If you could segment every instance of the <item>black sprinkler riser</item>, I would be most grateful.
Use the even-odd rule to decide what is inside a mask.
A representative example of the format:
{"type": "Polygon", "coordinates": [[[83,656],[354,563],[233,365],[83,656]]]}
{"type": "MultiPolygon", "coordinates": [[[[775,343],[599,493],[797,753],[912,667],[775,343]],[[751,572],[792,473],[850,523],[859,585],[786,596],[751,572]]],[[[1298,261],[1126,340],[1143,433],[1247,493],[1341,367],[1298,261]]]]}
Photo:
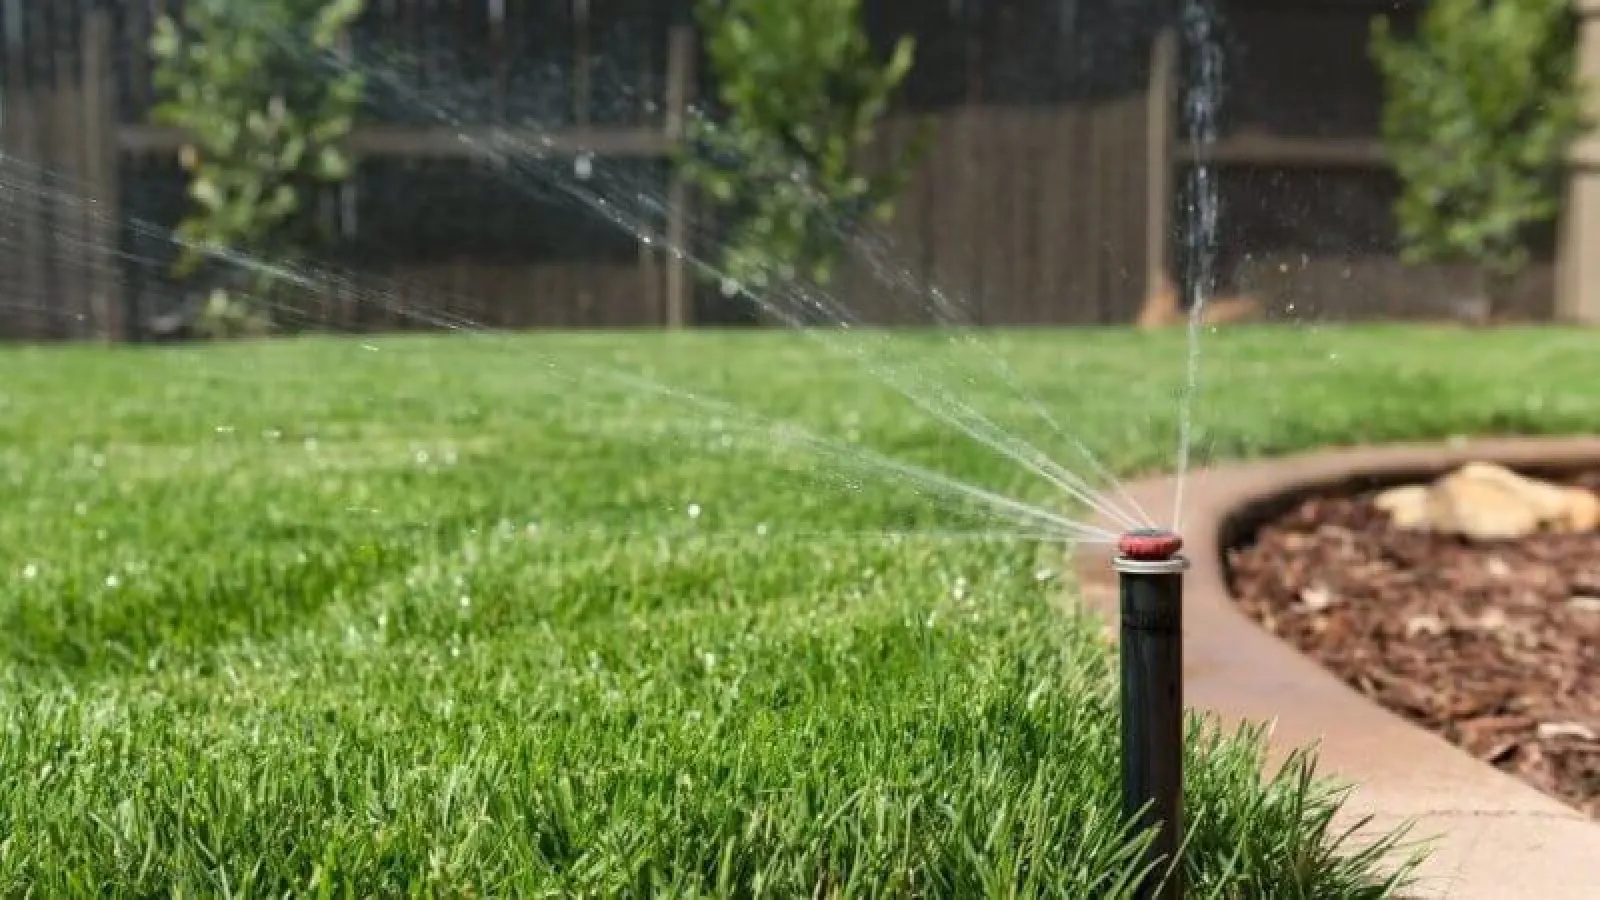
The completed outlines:
{"type": "Polygon", "coordinates": [[[1184,893],[1180,867],[1173,865],[1182,842],[1184,711],[1182,676],[1183,574],[1189,563],[1180,553],[1182,542],[1174,533],[1153,530],[1128,533],[1121,539],[1113,567],[1119,574],[1122,741],[1121,746],[1123,814],[1138,832],[1156,831],[1146,860],[1150,871],[1136,894],[1142,900],[1180,900],[1184,893]]]}

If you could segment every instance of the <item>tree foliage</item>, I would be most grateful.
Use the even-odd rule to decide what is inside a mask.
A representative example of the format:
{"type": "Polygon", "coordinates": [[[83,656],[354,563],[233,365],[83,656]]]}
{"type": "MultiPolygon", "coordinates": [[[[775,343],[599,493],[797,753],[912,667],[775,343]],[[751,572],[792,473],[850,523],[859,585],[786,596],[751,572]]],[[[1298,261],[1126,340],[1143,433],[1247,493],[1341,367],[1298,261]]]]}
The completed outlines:
{"type": "Polygon", "coordinates": [[[698,121],[692,124],[685,172],[731,217],[732,227],[720,262],[725,277],[745,289],[758,290],[798,277],[826,283],[850,230],[864,220],[888,218],[922,147],[922,140],[903,150],[882,172],[863,171],[859,160],[914,62],[914,40],[902,37],[886,60],[877,59],[860,22],[860,0],[700,0],[697,10],[725,117],[721,122],[698,121]]]}
{"type": "Polygon", "coordinates": [[[157,23],[151,43],[157,85],[164,98],[154,111],[155,121],[181,128],[190,139],[182,154],[193,211],[178,227],[184,246],[175,271],[181,277],[193,275],[215,257],[218,248],[272,263],[255,267],[231,289],[219,287],[212,294],[205,319],[222,331],[250,330],[268,323],[276,277],[310,238],[302,210],[309,189],[348,178],[352,165],[341,144],[352,128],[364,87],[360,74],[331,64],[350,25],[362,12],[365,0],[188,0],[179,19],[165,15],[157,23]]]}
{"type": "Polygon", "coordinates": [[[1472,262],[1493,279],[1509,278],[1528,262],[1528,229],[1550,221],[1559,213],[1561,176],[1568,147],[1582,129],[1582,95],[1574,81],[1575,25],[1568,0],[1432,0],[1422,13],[1417,34],[1399,37],[1385,17],[1374,21],[1371,50],[1387,89],[1381,129],[1387,150],[1403,185],[1396,211],[1408,261],[1472,262]]]}

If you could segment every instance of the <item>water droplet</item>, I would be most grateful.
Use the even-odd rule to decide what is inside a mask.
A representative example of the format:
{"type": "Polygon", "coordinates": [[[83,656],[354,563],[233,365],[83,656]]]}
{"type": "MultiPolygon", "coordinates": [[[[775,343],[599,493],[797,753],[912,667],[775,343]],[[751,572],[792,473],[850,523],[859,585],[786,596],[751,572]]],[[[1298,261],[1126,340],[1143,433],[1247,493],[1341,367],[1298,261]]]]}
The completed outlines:
{"type": "Polygon", "coordinates": [[[31,580],[37,577],[39,570],[38,566],[33,563],[27,563],[22,570],[22,576],[24,579],[31,580]]]}
{"type": "Polygon", "coordinates": [[[118,575],[114,574],[110,574],[105,579],[105,585],[107,588],[114,589],[120,585],[121,581],[118,575]]]}
{"type": "Polygon", "coordinates": [[[471,599],[469,595],[462,594],[459,599],[459,605],[464,609],[470,608],[471,604],[471,599]]]}
{"type": "Polygon", "coordinates": [[[702,510],[699,504],[695,503],[690,503],[687,509],[687,513],[691,519],[697,519],[701,516],[702,510]]]}
{"type": "Polygon", "coordinates": [[[416,451],[415,458],[416,462],[420,465],[428,464],[429,459],[429,455],[427,451],[423,450],[416,451]]]}
{"type": "Polygon", "coordinates": [[[756,527],[756,534],[759,536],[766,536],[769,532],[769,526],[765,523],[759,523],[756,527]]]}
{"type": "Polygon", "coordinates": [[[75,503],[73,509],[75,514],[79,516],[86,515],[88,510],[87,504],[81,501],[75,503]]]}
{"type": "Polygon", "coordinates": [[[219,425],[215,427],[215,432],[219,434],[232,434],[235,430],[234,426],[230,425],[219,425]]]}
{"type": "Polygon", "coordinates": [[[584,181],[593,175],[593,158],[588,154],[581,154],[575,158],[574,169],[576,177],[584,181]]]}

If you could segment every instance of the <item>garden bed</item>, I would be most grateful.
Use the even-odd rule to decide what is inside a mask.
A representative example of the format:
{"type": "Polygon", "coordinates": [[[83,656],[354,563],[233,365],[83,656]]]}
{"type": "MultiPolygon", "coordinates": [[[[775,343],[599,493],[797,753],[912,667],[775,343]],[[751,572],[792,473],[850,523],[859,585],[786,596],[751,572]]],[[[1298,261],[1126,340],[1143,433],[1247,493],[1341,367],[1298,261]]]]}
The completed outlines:
{"type": "MultiPolygon", "coordinates": [[[[1600,819],[1600,532],[1542,533],[1515,540],[1475,543],[1455,536],[1398,528],[1375,503],[1375,494],[1309,497],[1258,530],[1249,544],[1229,550],[1229,578],[1236,601],[1251,617],[1384,706],[1432,730],[1476,756],[1600,819]]],[[[1570,482],[1600,492],[1600,472],[1570,482]]]]}

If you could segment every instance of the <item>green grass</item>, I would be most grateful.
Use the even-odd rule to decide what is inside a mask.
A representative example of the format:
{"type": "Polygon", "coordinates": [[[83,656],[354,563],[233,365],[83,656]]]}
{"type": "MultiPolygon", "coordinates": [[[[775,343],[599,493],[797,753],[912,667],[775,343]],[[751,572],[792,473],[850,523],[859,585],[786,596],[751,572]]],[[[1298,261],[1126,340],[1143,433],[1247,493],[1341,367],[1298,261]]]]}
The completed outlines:
{"type": "MultiPolygon", "coordinates": [[[[7,350],[0,364],[0,894],[36,896],[275,895],[678,896],[1119,896],[1130,876],[1133,841],[1118,825],[1113,663],[1093,624],[1063,612],[1055,549],[1027,541],[954,538],[985,523],[890,478],[874,478],[737,428],[734,419],[582,373],[590,363],[625,369],[1025,498],[1061,506],[1046,486],[798,334],[334,340],[163,350],[7,350]]],[[[1600,357],[1589,334],[1560,331],[1468,333],[1392,329],[1241,331],[1206,338],[1207,383],[1197,415],[1200,456],[1275,453],[1319,444],[1488,432],[1578,431],[1600,420],[1600,357]]],[[[1188,875],[1198,897],[1381,897],[1370,855],[1330,847],[1331,800],[1294,770],[1263,784],[1258,741],[1199,737],[1190,762],[1188,875]]],[[[1085,331],[985,335],[1019,384],[1119,474],[1171,466],[1183,356],[1180,337],[1085,331]]],[[[938,385],[1077,469],[1075,456],[981,355],[920,334],[872,350],[910,373],[920,394],[938,385]]]]}

